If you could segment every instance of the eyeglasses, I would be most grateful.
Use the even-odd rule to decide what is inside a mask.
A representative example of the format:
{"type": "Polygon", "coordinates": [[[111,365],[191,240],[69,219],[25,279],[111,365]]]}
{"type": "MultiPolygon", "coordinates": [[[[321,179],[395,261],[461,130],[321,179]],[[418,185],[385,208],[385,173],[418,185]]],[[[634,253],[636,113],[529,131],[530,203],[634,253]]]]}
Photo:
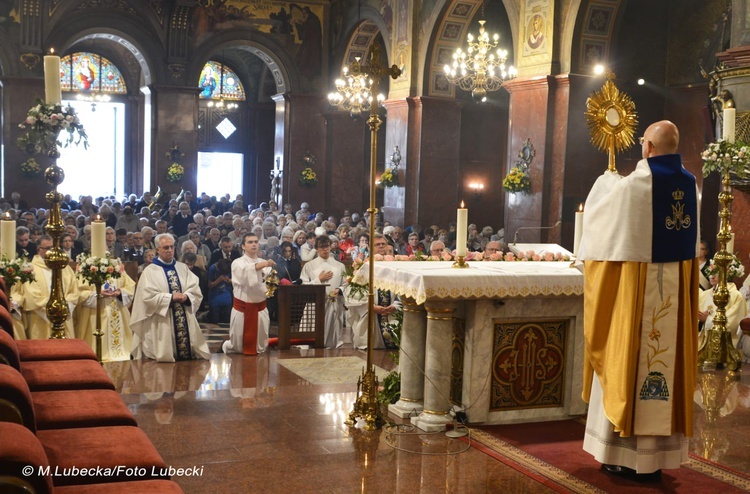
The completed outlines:
{"type": "Polygon", "coordinates": [[[646,137],[642,136],[638,138],[640,146],[644,144],[644,142],[648,142],[651,143],[651,141],[644,138],[646,137]]]}
{"type": "Polygon", "coordinates": [[[384,243],[376,243],[373,245],[377,247],[384,246],[387,244],[383,242],[384,243]]]}
{"type": "Polygon", "coordinates": [[[174,249],[174,245],[167,245],[165,246],[160,246],[159,249],[168,250],[172,250],[174,249]]]}

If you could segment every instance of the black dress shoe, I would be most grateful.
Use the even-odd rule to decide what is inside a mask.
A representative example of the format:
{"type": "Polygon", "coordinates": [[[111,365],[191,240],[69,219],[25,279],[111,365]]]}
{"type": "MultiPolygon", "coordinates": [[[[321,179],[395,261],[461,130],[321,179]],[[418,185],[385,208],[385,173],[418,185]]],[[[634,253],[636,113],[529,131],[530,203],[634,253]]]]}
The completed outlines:
{"type": "Polygon", "coordinates": [[[661,481],[661,469],[651,473],[640,474],[630,468],[618,465],[602,464],[602,469],[611,474],[633,481],[643,483],[656,483],[661,481]]]}

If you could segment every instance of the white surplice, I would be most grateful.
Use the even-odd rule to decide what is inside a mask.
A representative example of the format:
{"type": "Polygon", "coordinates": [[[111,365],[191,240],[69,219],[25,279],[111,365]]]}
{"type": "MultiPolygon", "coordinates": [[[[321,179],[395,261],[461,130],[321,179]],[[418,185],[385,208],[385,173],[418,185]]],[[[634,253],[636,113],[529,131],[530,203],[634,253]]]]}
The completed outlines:
{"type": "MultiPolygon", "coordinates": [[[[266,300],[266,286],[263,278],[265,272],[270,271],[270,267],[263,270],[256,270],[256,264],[266,260],[259,258],[254,258],[245,255],[233,261],[231,266],[232,276],[233,296],[243,302],[258,303],[266,300]]],[[[225,341],[222,348],[224,353],[243,353],[243,343],[245,314],[233,308],[231,309],[229,340],[225,341]]],[[[270,320],[267,308],[258,313],[257,352],[260,353],[266,350],[268,343],[270,320]]]]}
{"type": "MultiPolygon", "coordinates": [[[[306,263],[303,268],[301,278],[305,284],[326,284],[326,295],[329,296],[334,289],[343,289],[345,268],[343,264],[329,256],[326,260],[318,257],[306,263]],[[333,276],[330,280],[323,282],[320,281],[319,276],[323,271],[329,271],[333,272],[333,276]]],[[[343,314],[344,310],[343,297],[341,295],[332,299],[328,297],[326,301],[325,322],[325,335],[324,339],[326,348],[336,348],[344,344],[343,325],[343,314]]]]}

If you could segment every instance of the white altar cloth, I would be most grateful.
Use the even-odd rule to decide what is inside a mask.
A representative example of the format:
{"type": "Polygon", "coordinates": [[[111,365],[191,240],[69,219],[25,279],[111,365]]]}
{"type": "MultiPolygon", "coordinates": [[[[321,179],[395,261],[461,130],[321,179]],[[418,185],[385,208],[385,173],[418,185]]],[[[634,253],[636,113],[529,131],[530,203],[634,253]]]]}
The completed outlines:
{"type": "MultiPolygon", "coordinates": [[[[452,268],[453,261],[376,261],[374,286],[378,289],[389,289],[402,296],[413,298],[417,304],[422,304],[428,299],[466,299],[547,296],[567,296],[583,294],[583,274],[577,269],[570,267],[570,262],[550,261],[472,261],[468,262],[469,268],[462,269],[452,268]]],[[[367,283],[368,269],[366,263],[354,278],[356,283],[367,283]]]]}

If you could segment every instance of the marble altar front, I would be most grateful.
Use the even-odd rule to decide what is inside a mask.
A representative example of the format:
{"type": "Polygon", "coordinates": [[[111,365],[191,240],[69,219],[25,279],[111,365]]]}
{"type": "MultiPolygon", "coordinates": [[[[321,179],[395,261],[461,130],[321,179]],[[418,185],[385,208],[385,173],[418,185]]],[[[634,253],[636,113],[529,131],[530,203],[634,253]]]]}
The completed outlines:
{"type": "Polygon", "coordinates": [[[465,411],[469,422],[490,424],[552,420],[585,413],[585,403],[581,400],[583,346],[583,275],[568,262],[471,262],[467,269],[454,269],[451,262],[401,262],[376,262],[374,286],[379,289],[389,289],[399,294],[404,304],[404,318],[400,351],[401,399],[389,407],[389,412],[403,418],[409,417],[420,429],[428,431],[440,430],[453,420],[451,412],[454,406],[465,411]]]}

